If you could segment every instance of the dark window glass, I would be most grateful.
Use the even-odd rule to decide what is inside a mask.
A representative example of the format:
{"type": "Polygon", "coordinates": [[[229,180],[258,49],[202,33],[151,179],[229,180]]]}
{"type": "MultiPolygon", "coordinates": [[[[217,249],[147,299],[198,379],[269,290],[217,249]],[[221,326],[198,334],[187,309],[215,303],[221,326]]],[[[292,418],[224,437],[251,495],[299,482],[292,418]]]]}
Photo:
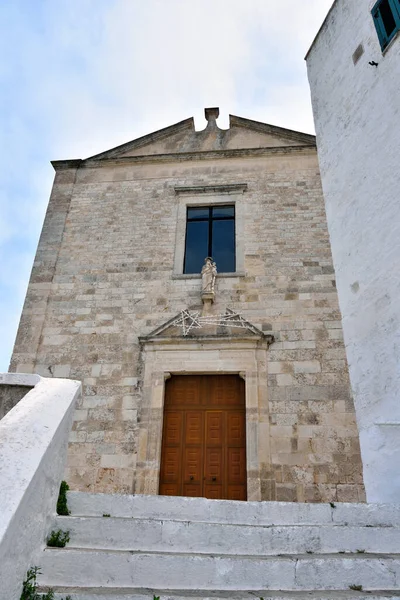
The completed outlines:
{"type": "Polygon", "coordinates": [[[228,220],[216,220],[213,222],[212,241],[212,256],[217,266],[219,272],[235,272],[235,230],[233,218],[228,220]]]}
{"type": "Polygon", "coordinates": [[[396,23],[388,0],[383,0],[380,5],[379,8],[383,24],[385,28],[387,36],[390,36],[393,31],[394,31],[396,27],[396,23]]]}
{"type": "Polygon", "coordinates": [[[209,255],[208,248],[208,220],[206,221],[197,221],[187,222],[185,260],[185,264],[184,273],[199,273],[201,270],[204,263],[204,258],[209,255]]]}
{"type": "Polygon", "coordinates": [[[220,217],[234,217],[235,214],[234,209],[235,211],[234,206],[217,206],[212,208],[212,214],[213,218],[220,217]]]}
{"type": "Polygon", "coordinates": [[[198,207],[194,208],[188,208],[187,211],[187,216],[188,220],[197,219],[208,219],[209,217],[209,208],[207,207],[198,207]]]}
{"type": "Polygon", "coordinates": [[[227,206],[203,207],[188,207],[187,214],[184,268],[184,273],[200,273],[206,256],[211,256],[216,261],[218,272],[235,272],[235,208],[232,204],[227,206]]]}

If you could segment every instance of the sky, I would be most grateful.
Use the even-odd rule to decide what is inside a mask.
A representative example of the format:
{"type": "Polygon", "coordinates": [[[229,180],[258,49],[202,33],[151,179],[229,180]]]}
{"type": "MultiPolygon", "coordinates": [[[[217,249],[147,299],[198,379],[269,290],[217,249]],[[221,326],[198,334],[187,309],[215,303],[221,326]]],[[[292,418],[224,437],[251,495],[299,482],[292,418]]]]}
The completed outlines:
{"type": "Polygon", "coordinates": [[[140,0],[0,0],[0,355],[0,372],[7,371],[37,245],[51,189],[54,172],[49,160],[85,158],[192,116],[198,130],[205,128],[204,107],[220,106],[219,127],[227,128],[230,114],[314,134],[312,114],[304,57],[333,0],[140,0]]]}

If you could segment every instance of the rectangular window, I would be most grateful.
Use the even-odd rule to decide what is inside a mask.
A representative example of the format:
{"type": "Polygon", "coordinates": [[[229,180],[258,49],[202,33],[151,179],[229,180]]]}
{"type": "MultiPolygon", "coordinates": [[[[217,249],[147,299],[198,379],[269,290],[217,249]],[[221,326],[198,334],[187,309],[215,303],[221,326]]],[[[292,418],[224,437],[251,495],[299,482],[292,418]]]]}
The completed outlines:
{"type": "Polygon", "coordinates": [[[371,12],[382,50],[384,50],[396,33],[396,32],[400,30],[400,0],[379,0],[373,8],[371,12]]]}
{"type": "Polygon", "coordinates": [[[200,273],[206,257],[210,255],[216,263],[219,272],[235,272],[235,205],[224,205],[222,206],[198,207],[187,207],[186,235],[185,246],[184,274],[200,273]]]}

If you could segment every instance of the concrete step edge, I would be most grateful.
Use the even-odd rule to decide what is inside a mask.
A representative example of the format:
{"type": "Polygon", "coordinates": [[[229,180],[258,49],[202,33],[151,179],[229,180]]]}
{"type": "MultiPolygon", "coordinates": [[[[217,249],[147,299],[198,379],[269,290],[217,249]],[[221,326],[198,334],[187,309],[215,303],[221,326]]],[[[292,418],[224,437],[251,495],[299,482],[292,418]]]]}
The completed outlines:
{"type": "Polygon", "coordinates": [[[211,500],[199,498],[160,496],[95,494],[82,492],[68,492],[68,503],[73,516],[101,516],[105,513],[111,514],[115,517],[158,518],[164,519],[173,518],[177,520],[197,522],[224,522],[240,524],[297,524],[302,523],[319,525],[333,523],[387,526],[400,525],[400,505],[359,504],[339,503],[334,504],[269,502],[245,502],[222,500],[211,500]]]}
{"type": "Polygon", "coordinates": [[[65,549],[50,549],[43,552],[39,563],[43,571],[38,580],[39,584],[51,587],[55,585],[76,586],[92,586],[115,587],[183,589],[189,590],[216,589],[249,591],[265,588],[276,591],[343,590],[352,585],[361,585],[367,590],[382,589],[395,590],[400,596],[400,555],[375,556],[354,555],[294,556],[264,557],[238,556],[230,557],[214,555],[143,553],[65,549]]]}
{"type": "Polygon", "coordinates": [[[198,552],[192,550],[187,552],[156,550],[150,551],[118,549],[82,547],[69,545],[64,548],[59,548],[47,547],[42,551],[46,554],[53,553],[83,553],[88,554],[133,555],[143,557],[152,556],[184,557],[189,558],[193,557],[220,559],[243,560],[258,560],[267,562],[288,560],[292,561],[309,560],[355,559],[366,560],[370,559],[389,560],[400,560],[400,553],[353,553],[349,552],[341,553],[292,553],[267,555],[251,554],[230,554],[214,552],[210,553],[198,552]]]}
{"type": "MultiPolygon", "coordinates": [[[[126,600],[153,600],[154,595],[162,600],[258,600],[262,598],[266,600],[383,600],[398,600],[400,596],[389,590],[379,590],[360,592],[350,590],[336,591],[302,591],[286,592],[262,590],[248,592],[238,591],[212,590],[204,590],[200,593],[196,591],[190,592],[186,590],[175,590],[132,588],[128,589],[116,588],[81,588],[53,587],[56,600],[70,594],[73,600],[126,600]]],[[[37,592],[45,593],[48,588],[40,587],[37,592]]]]}
{"type": "Polygon", "coordinates": [[[400,531],[400,522],[393,525],[367,524],[363,524],[357,523],[353,524],[346,522],[330,522],[321,524],[304,522],[300,523],[291,522],[285,523],[247,523],[225,522],[203,521],[173,518],[125,516],[83,515],[72,514],[68,516],[55,515],[55,521],[66,525],[70,519],[72,521],[93,520],[93,522],[106,519],[110,522],[118,522],[122,521],[142,523],[152,526],[156,523],[165,523],[166,521],[183,525],[189,523],[216,526],[220,526],[225,528],[235,527],[269,529],[286,528],[297,528],[301,529],[308,528],[316,528],[324,530],[341,528],[362,530],[366,529],[383,530],[391,529],[400,531]]]}
{"type": "Polygon", "coordinates": [[[265,555],[318,553],[322,554],[347,552],[354,553],[393,554],[399,552],[400,528],[368,528],[357,526],[345,527],[333,524],[320,526],[312,525],[256,526],[183,522],[164,520],[143,520],[119,518],[81,517],[57,517],[52,528],[70,531],[69,547],[150,552],[159,551],[193,552],[211,554],[265,555]]]}

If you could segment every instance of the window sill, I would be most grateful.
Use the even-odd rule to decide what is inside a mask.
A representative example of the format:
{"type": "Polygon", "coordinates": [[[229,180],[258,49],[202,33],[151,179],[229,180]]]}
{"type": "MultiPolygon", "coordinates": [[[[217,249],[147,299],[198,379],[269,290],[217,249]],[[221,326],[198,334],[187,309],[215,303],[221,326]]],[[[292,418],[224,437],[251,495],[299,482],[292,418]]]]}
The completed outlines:
{"type": "Polygon", "coordinates": [[[397,30],[397,31],[389,42],[387,46],[382,50],[382,55],[384,56],[391,47],[395,41],[396,40],[399,38],[400,34],[400,29],[397,30]]]}
{"type": "MultiPolygon", "coordinates": [[[[201,279],[201,275],[200,273],[192,274],[176,274],[176,273],[172,275],[172,279],[174,280],[191,279],[201,279]]],[[[220,278],[245,277],[245,273],[243,272],[229,272],[227,273],[217,273],[217,279],[220,278]]]]}

